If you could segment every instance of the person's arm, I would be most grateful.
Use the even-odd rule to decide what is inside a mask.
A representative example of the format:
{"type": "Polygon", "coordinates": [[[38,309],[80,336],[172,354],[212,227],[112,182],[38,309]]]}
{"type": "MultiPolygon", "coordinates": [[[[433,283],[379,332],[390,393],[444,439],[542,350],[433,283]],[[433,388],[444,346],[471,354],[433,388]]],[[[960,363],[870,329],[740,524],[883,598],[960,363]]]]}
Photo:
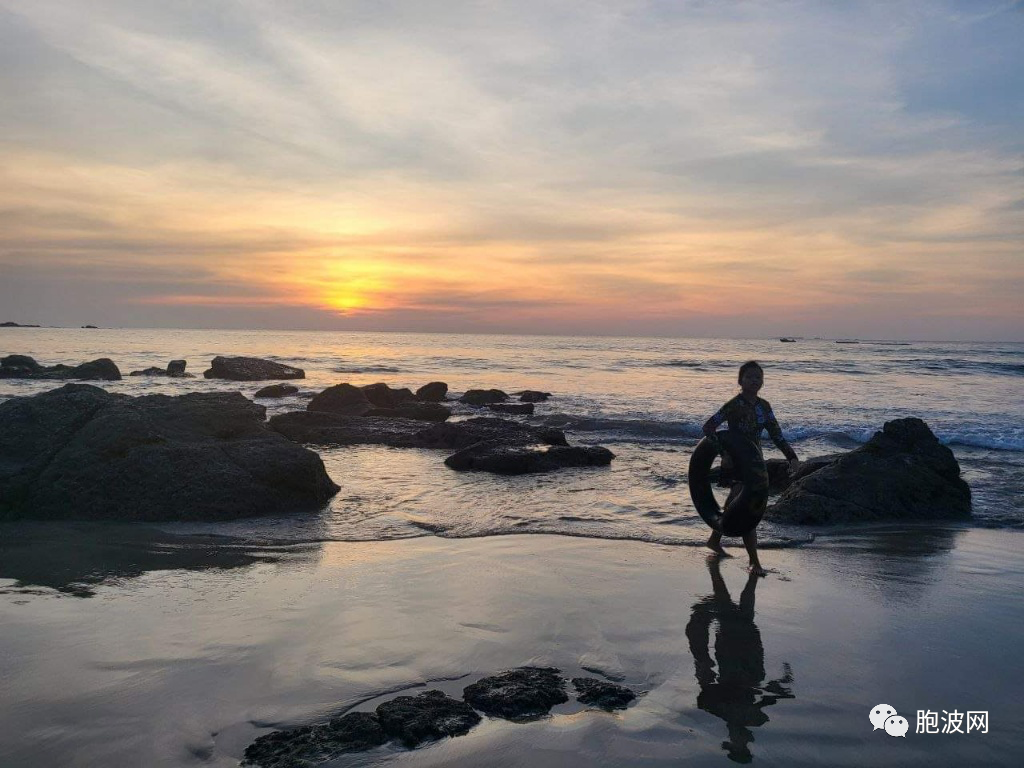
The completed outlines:
{"type": "Polygon", "coordinates": [[[770,437],[774,443],[790,462],[790,469],[795,471],[799,464],[799,460],[795,451],[786,440],[769,404],[767,408],[765,427],[770,437]]]}
{"type": "Polygon", "coordinates": [[[728,410],[732,401],[729,401],[724,405],[712,416],[706,421],[702,428],[703,434],[709,438],[715,439],[715,432],[720,425],[728,419],[728,410]]]}

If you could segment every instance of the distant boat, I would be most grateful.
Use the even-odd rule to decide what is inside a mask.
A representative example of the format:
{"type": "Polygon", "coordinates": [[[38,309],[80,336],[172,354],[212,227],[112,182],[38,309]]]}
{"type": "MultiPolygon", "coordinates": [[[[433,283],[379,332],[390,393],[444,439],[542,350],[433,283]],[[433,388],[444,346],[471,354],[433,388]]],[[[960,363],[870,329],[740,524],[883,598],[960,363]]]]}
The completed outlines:
{"type": "Polygon", "coordinates": [[[794,338],[784,337],[779,338],[780,342],[794,343],[796,341],[794,338]]]}
{"type": "Polygon", "coordinates": [[[840,344],[858,344],[861,343],[857,340],[836,340],[835,343],[840,344]]]}

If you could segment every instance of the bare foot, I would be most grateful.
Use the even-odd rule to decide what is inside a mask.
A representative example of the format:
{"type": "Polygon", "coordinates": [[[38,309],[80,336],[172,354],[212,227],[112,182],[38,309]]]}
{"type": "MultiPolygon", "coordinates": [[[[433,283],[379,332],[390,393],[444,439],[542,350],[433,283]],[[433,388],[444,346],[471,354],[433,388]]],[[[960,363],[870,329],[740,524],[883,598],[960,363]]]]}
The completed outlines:
{"type": "Polygon", "coordinates": [[[706,543],[706,546],[719,557],[732,557],[721,545],[721,535],[714,532],[706,543]]]}
{"type": "Polygon", "coordinates": [[[748,572],[753,576],[762,577],[767,577],[768,571],[758,564],[751,564],[748,568],[748,572]]]}

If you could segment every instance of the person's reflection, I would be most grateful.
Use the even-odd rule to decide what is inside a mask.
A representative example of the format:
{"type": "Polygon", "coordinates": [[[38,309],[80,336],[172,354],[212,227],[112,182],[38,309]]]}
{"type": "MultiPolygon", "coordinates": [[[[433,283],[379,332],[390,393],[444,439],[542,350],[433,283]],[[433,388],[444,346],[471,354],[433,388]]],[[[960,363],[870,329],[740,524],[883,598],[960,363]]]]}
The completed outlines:
{"type": "Polygon", "coordinates": [[[781,678],[765,683],[764,654],[760,633],[754,621],[755,590],[760,579],[752,574],[749,578],[737,605],[732,600],[719,570],[720,558],[709,558],[708,563],[714,593],[696,602],[685,632],[695,661],[696,676],[700,689],[697,699],[697,707],[725,720],[730,738],[721,745],[732,761],[749,764],[753,758],[748,746],[754,739],[750,728],[764,725],[769,719],[763,709],[782,698],[795,698],[788,685],[792,683],[792,674],[788,664],[783,664],[784,674],[781,678]],[[717,622],[717,634],[714,646],[715,658],[711,657],[709,646],[711,624],[717,622]]]}

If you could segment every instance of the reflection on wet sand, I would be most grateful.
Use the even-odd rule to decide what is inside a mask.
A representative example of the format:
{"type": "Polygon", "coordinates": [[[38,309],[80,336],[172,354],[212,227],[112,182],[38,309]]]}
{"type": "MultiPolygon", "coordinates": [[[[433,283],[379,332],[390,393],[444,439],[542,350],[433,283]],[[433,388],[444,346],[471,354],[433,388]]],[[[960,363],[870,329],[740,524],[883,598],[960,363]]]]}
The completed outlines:
{"type": "Polygon", "coordinates": [[[0,524],[0,579],[15,580],[15,585],[0,591],[30,591],[30,587],[45,587],[76,597],[92,597],[95,587],[122,579],[138,577],[150,571],[228,569],[298,558],[308,559],[310,545],[299,547],[244,547],[222,536],[180,536],[147,526],[112,523],[17,522],[0,524]]]}
{"type": "Polygon", "coordinates": [[[788,664],[783,665],[784,673],[781,678],[762,684],[766,675],[764,667],[764,651],[759,630],[754,621],[755,593],[759,580],[757,576],[750,576],[737,604],[733,602],[720,572],[720,558],[711,558],[707,561],[714,591],[694,604],[686,633],[695,663],[696,678],[700,689],[697,699],[698,707],[726,721],[729,739],[721,744],[730,760],[741,763],[749,763],[754,759],[748,745],[755,740],[750,728],[763,726],[770,719],[763,709],[781,699],[796,698],[788,686],[794,681],[788,664]],[[713,623],[718,623],[713,659],[710,652],[710,631],[713,623]]]}

